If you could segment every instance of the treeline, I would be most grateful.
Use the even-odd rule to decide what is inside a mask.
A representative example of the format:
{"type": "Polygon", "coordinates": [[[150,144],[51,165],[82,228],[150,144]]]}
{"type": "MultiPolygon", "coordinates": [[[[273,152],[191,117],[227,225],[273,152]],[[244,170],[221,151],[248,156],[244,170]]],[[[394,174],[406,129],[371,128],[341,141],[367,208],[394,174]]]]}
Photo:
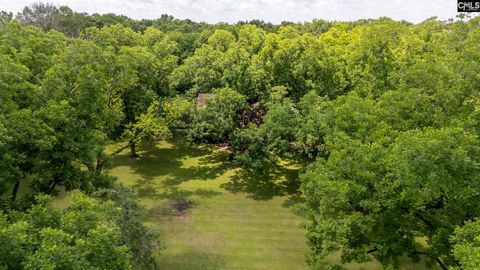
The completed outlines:
{"type": "Polygon", "coordinates": [[[345,23],[317,21],[301,24],[270,25],[263,22],[209,25],[163,16],[157,20],[134,21],[123,16],[78,14],[65,7],[38,4],[16,15],[5,13],[0,29],[0,183],[4,216],[0,221],[0,246],[8,246],[11,252],[0,255],[0,264],[7,268],[34,268],[45,260],[60,269],[74,258],[83,263],[77,268],[146,268],[152,265],[151,253],[155,246],[151,233],[141,225],[141,216],[120,218],[89,208],[93,199],[128,216],[138,211],[128,195],[117,197],[127,192],[103,171],[112,156],[128,147],[133,157],[138,157],[136,146],[146,140],[159,140],[177,132],[186,132],[189,141],[228,144],[231,148],[233,161],[243,166],[248,175],[270,174],[280,160],[290,160],[304,165],[300,179],[305,201],[301,206],[306,217],[307,238],[311,251],[307,261],[313,270],[327,268],[329,255],[341,253],[342,263],[376,259],[387,267],[396,267],[405,256],[445,268],[478,269],[480,198],[479,90],[480,19],[441,21],[431,19],[415,25],[386,18],[345,23]],[[59,188],[80,190],[92,198],[82,196],[65,212],[56,211],[41,194],[54,194],[59,188]],[[105,262],[77,246],[92,240],[95,233],[116,240],[108,243],[113,261],[105,262]],[[83,214],[97,217],[82,229],[71,230],[68,216],[80,208],[83,214]],[[52,246],[76,250],[71,257],[53,257],[48,254],[52,246]],[[123,142],[124,146],[107,151],[112,142],[123,142]],[[81,18],[77,26],[67,29],[75,16],[81,18]],[[17,195],[20,186],[28,186],[27,194],[17,195]],[[18,241],[31,236],[36,243],[18,241]],[[43,14],[52,14],[52,25],[43,14]],[[126,221],[139,226],[123,226],[126,221]],[[139,228],[138,233],[124,228],[139,228]],[[43,215],[43,222],[35,223],[43,215]]]}
{"type": "Polygon", "coordinates": [[[2,22],[6,22],[14,19],[26,26],[35,26],[40,28],[45,31],[56,30],[61,32],[70,37],[78,37],[81,32],[86,28],[91,27],[96,27],[100,28],[115,24],[121,24],[136,31],[143,31],[148,27],[153,26],[163,31],[177,31],[185,33],[194,32],[200,32],[209,25],[205,23],[197,23],[190,20],[184,20],[176,19],[172,16],[164,14],[157,19],[151,20],[144,19],[140,20],[135,20],[123,15],[118,15],[110,13],[101,15],[96,13],[92,14],[75,12],[67,6],[58,6],[48,3],[39,2],[26,7],[20,12],[16,14],[9,12],[2,12],[2,22]]]}
{"type": "MultiPolygon", "coordinates": [[[[134,30],[140,32],[149,27],[154,27],[164,32],[199,33],[207,29],[226,28],[232,29],[245,24],[252,24],[268,32],[276,32],[282,26],[288,25],[293,26],[303,32],[309,32],[319,34],[327,30],[333,23],[323,20],[313,20],[312,22],[298,23],[285,21],[278,25],[260,20],[240,21],[234,25],[230,25],[226,23],[219,23],[214,25],[203,22],[197,22],[187,19],[177,19],[170,15],[163,14],[157,19],[144,19],[138,20],[132,19],[124,15],[118,15],[110,13],[106,14],[91,14],[75,12],[67,6],[57,6],[47,3],[38,2],[24,8],[19,14],[3,11],[0,15],[0,21],[6,22],[15,19],[27,26],[36,26],[46,31],[55,30],[59,31],[70,37],[78,37],[82,30],[88,27],[97,27],[99,28],[115,24],[121,24],[134,30]]],[[[358,21],[357,23],[364,21],[358,21]]]]}
{"type": "MultiPolygon", "coordinates": [[[[6,23],[12,20],[16,20],[24,26],[34,26],[46,31],[55,30],[60,32],[71,38],[78,38],[84,29],[91,27],[101,28],[117,24],[120,24],[137,32],[142,32],[151,27],[155,28],[165,33],[168,32],[171,39],[177,43],[181,52],[180,61],[191,55],[197,47],[201,46],[212,33],[217,29],[225,29],[231,32],[237,32],[240,26],[247,24],[251,24],[268,32],[277,32],[282,25],[289,25],[296,28],[302,33],[309,32],[317,35],[323,33],[331,27],[332,23],[324,20],[313,20],[312,22],[296,23],[286,21],[279,25],[275,25],[271,23],[260,20],[240,21],[233,25],[225,23],[209,24],[202,22],[195,22],[188,19],[177,19],[170,15],[164,14],[157,19],[149,19],[135,20],[123,15],[118,15],[110,13],[106,14],[91,14],[76,12],[71,9],[67,6],[57,6],[47,3],[38,2],[24,8],[21,12],[14,14],[12,12],[0,11],[0,23],[6,23]]],[[[352,24],[359,24],[368,23],[368,20],[360,20],[352,24]]]]}

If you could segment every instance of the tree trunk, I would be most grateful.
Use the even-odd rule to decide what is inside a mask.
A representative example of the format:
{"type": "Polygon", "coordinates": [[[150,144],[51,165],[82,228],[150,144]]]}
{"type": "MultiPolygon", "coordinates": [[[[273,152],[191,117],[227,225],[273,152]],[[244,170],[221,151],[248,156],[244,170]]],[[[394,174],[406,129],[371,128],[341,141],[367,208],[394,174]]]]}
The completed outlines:
{"type": "Polygon", "coordinates": [[[130,147],[133,154],[134,152],[137,158],[138,156],[138,154],[136,152],[136,142],[137,144],[138,140],[130,140],[126,145],[119,148],[110,154],[110,156],[114,156],[118,154],[124,150],[130,147]]]}
{"type": "Polygon", "coordinates": [[[108,158],[104,155],[103,150],[97,153],[96,163],[94,171],[99,174],[101,174],[103,167],[107,159],[108,158]]]}
{"type": "Polygon", "coordinates": [[[14,186],[12,192],[11,197],[12,201],[15,201],[16,200],[16,196],[19,188],[20,182],[21,181],[17,181],[14,186]]]}
{"type": "Polygon", "coordinates": [[[138,156],[136,152],[136,142],[134,141],[130,141],[130,147],[131,153],[131,157],[134,158],[138,157],[138,156]]]}
{"type": "Polygon", "coordinates": [[[54,191],[56,186],[60,180],[57,176],[55,176],[51,183],[50,183],[47,191],[46,194],[50,194],[54,191]]]}
{"type": "Polygon", "coordinates": [[[443,270],[448,270],[448,267],[444,265],[441,259],[440,258],[436,258],[436,260],[439,265],[442,269],[443,270]]]}
{"type": "Polygon", "coordinates": [[[114,156],[118,154],[129,147],[130,147],[130,143],[129,143],[124,146],[114,151],[111,155],[112,156],[114,156]]]}
{"type": "Polygon", "coordinates": [[[95,170],[95,172],[100,173],[101,173],[103,167],[104,161],[105,160],[101,160],[101,157],[97,157],[96,165],[95,170]]]}

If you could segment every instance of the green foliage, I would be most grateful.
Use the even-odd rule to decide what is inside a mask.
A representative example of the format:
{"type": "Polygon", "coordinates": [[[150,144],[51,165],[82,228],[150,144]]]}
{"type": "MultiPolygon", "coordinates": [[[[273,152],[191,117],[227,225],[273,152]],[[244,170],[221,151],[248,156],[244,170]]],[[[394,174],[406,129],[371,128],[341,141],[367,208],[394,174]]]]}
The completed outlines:
{"type": "Polygon", "coordinates": [[[341,254],[343,262],[362,262],[375,258],[386,267],[396,267],[405,256],[451,267],[475,268],[474,219],[479,217],[478,138],[480,131],[478,62],[480,33],[478,18],[444,22],[431,19],[415,25],[384,18],[343,23],[317,20],[309,23],[273,25],[259,21],[212,25],[162,15],[159,19],[137,21],[124,16],[77,13],[66,7],[39,3],[26,8],[15,17],[6,11],[0,14],[0,192],[3,209],[30,209],[25,212],[5,215],[0,220],[3,244],[9,252],[0,255],[4,268],[127,268],[130,251],[138,268],[152,267],[148,233],[140,221],[130,222],[126,209],[136,209],[135,203],[121,199],[123,223],[103,216],[90,209],[83,219],[74,219],[72,209],[64,213],[42,203],[29,208],[29,199],[40,193],[53,193],[60,187],[68,190],[79,189],[87,193],[111,188],[114,180],[102,171],[109,155],[104,149],[113,140],[125,140],[130,148],[134,157],[137,143],[168,137],[178,129],[187,129],[189,141],[230,144],[233,159],[248,170],[268,176],[279,159],[309,164],[301,177],[310,249],[309,263],[312,268],[327,268],[326,259],[333,254],[341,254]],[[113,252],[113,257],[128,254],[124,260],[107,261],[105,252],[113,252]],[[192,99],[202,93],[207,103],[195,106],[192,99]],[[27,190],[20,203],[17,197],[20,186],[27,190]],[[71,229],[70,218],[86,229],[71,229]],[[416,243],[420,238],[428,244],[420,250],[416,243]]]}
{"type": "Polygon", "coordinates": [[[153,257],[153,252],[159,248],[158,235],[152,230],[147,227],[142,223],[145,215],[134,196],[135,194],[128,188],[124,187],[121,185],[117,185],[110,189],[99,190],[96,194],[105,200],[112,200],[121,208],[121,212],[117,217],[116,223],[121,230],[121,235],[122,243],[129,247],[129,250],[132,254],[132,259],[131,264],[133,269],[156,269],[156,263],[153,257]]]}
{"type": "Polygon", "coordinates": [[[299,118],[299,126],[295,131],[295,147],[300,154],[311,158],[321,153],[324,149],[324,143],[327,127],[326,123],[328,123],[327,118],[331,109],[332,104],[326,101],[315,93],[312,91],[302,97],[298,104],[299,118]]]}
{"type": "Polygon", "coordinates": [[[0,14],[0,24],[5,24],[9,22],[13,19],[13,13],[11,12],[1,11],[0,14]]]}
{"type": "Polygon", "coordinates": [[[454,264],[448,239],[455,227],[466,217],[478,216],[480,209],[478,189],[480,184],[476,179],[478,172],[478,143],[474,137],[457,129],[442,129],[438,130],[413,131],[403,134],[390,144],[380,141],[365,144],[358,140],[339,135],[329,147],[330,153],[328,160],[318,159],[302,177],[302,187],[307,199],[309,240],[312,251],[311,261],[313,265],[321,264],[324,258],[329,254],[341,250],[343,262],[365,261],[373,257],[386,265],[398,265],[398,257],[407,254],[413,258],[418,258],[420,252],[415,245],[416,237],[426,237],[428,244],[426,254],[433,261],[440,257],[447,265],[454,264]],[[365,251],[372,248],[376,251],[369,254],[365,251]]]}
{"type": "Polygon", "coordinates": [[[275,158],[270,154],[267,143],[267,140],[261,130],[257,128],[254,124],[250,124],[247,128],[238,130],[233,133],[231,141],[234,160],[242,165],[247,170],[253,173],[258,173],[263,174],[267,172],[269,167],[275,164],[275,158]]]}
{"type": "Polygon", "coordinates": [[[138,142],[145,139],[156,140],[170,136],[170,131],[167,125],[166,119],[158,115],[159,108],[159,102],[153,102],[148,108],[146,113],[140,115],[135,123],[131,123],[130,125],[126,127],[125,134],[126,138],[130,141],[138,142]]]}
{"type": "Polygon", "coordinates": [[[74,198],[70,207],[63,213],[52,205],[50,197],[44,196],[36,197],[36,203],[25,212],[13,212],[8,215],[2,214],[0,220],[0,243],[4,250],[0,258],[0,266],[7,269],[131,269],[130,259],[132,255],[127,246],[122,243],[121,232],[115,221],[120,210],[110,202],[99,203],[83,195],[79,195],[74,198]]]}
{"type": "Polygon", "coordinates": [[[229,88],[220,88],[213,91],[213,96],[207,99],[204,108],[198,108],[193,118],[192,125],[189,131],[189,138],[194,141],[217,142],[223,142],[227,140],[237,125],[239,120],[239,113],[245,108],[246,102],[245,97],[234,90],[229,88]]]}
{"type": "Polygon", "coordinates": [[[295,139],[295,130],[299,123],[298,113],[291,100],[287,98],[275,103],[269,104],[268,108],[269,110],[264,119],[264,123],[260,127],[262,133],[265,137],[268,143],[269,150],[276,154],[283,154],[292,153],[293,148],[292,144],[295,139]]]}
{"type": "Polygon", "coordinates": [[[167,125],[172,128],[185,128],[191,123],[193,115],[195,109],[195,105],[191,101],[184,97],[180,96],[174,96],[176,97],[166,99],[162,103],[161,109],[165,118],[167,125]]]}
{"type": "Polygon", "coordinates": [[[480,226],[478,221],[468,221],[461,227],[457,227],[455,230],[455,234],[452,236],[451,241],[453,245],[453,252],[454,258],[458,260],[461,266],[459,269],[469,270],[478,269],[480,266],[480,226]]]}

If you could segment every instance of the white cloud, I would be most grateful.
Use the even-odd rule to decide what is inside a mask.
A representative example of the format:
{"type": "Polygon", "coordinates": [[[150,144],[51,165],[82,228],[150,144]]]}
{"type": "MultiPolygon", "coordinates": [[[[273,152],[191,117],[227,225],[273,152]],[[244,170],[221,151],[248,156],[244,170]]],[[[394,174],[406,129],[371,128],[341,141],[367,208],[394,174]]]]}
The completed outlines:
{"type": "MultiPolygon", "coordinates": [[[[308,21],[314,18],[332,20],[354,20],[364,18],[376,18],[384,16],[399,20],[403,19],[413,22],[420,22],[435,15],[442,19],[448,19],[456,16],[456,0],[436,0],[432,1],[410,0],[333,0],[329,1],[323,0],[50,0],[53,4],[67,5],[76,11],[92,13],[113,13],[126,15],[137,19],[146,18],[150,19],[157,18],[162,14],[169,14],[178,18],[215,23],[220,21],[233,23],[242,20],[260,19],[276,23],[283,21],[308,21]]],[[[15,13],[19,11],[25,6],[30,4],[33,0],[0,0],[0,10],[7,10],[15,13]]]]}

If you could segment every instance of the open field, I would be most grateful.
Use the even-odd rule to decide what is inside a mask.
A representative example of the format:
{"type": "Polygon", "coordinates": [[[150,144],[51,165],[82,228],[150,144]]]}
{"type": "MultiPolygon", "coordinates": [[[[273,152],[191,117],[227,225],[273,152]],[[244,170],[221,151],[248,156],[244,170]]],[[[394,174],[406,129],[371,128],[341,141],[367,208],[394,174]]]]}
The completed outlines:
{"type": "Polygon", "coordinates": [[[133,160],[125,153],[114,158],[114,165],[110,173],[118,177],[122,183],[138,188],[140,200],[150,213],[148,223],[161,231],[165,242],[165,248],[158,257],[160,269],[301,269],[305,268],[304,257],[306,250],[304,232],[299,226],[301,218],[293,213],[290,207],[297,196],[294,192],[297,187],[286,185],[284,181],[295,179],[296,170],[285,169],[285,175],[278,176],[276,185],[265,184],[252,186],[238,177],[236,170],[226,163],[224,154],[214,152],[207,148],[189,148],[185,145],[163,142],[156,147],[147,149],[141,152],[142,158],[133,160]],[[180,206],[188,209],[176,210],[180,206]]]}
{"type": "MultiPolygon", "coordinates": [[[[118,178],[123,183],[137,188],[140,201],[149,213],[148,224],[161,232],[165,247],[157,257],[161,269],[306,269],[305,256],[307,249],[305,242],[305,231],[299,226],[302,221],[301,217],[293,213],[292,206],[300,198],[296,190],[299,184],[295,182],[298,171],[292,167],[283,168],[277,175],[273,175],[274,183],[265,180],[251,181],[244,177],[228,162],[225,154],[219,153],[207,147],[192,148],[175,141],[171,141],[145,147],[140,151],[141,159],[131,159],[126,151],[115,157],[110,173],[118,178]]],[[[362,265],[355,264],[349,265],[348,269],[382,269],[376,262],[362,265]]],[[[401,269],[424,269],[423,265],[413,265],[407,262],[401,269]]]]}
{"type": "MultiPolygon", "coordinates": [[[[242,175],[240,170],[231,165],[225,153],[220,153],[209,147],[190,147],[176,140],[162,142],[156,145],[144,145],[140,150],[141,158],[135,159],[129,157],[128,150],[114,157],[109,173],[117,177],[121,183],[136,189],[139,201],[149,214],[146,223],[160,233],[163,247],[156,256],[161,269],[306,269],[305,255],[308,251],[306,244],[305,232],[301,227],[302,217],[294,213],[293,205],[301,200],[297,182],[298,170],[291,166],[284,167],[276,174],[271,176],[275,181],[264,179],[249,179],[242,175]]],[[[377,261],[363,264],[352,263],[345,266],[346,270],[366,269],[383,269],[377,261]]],[[[72,194],[61,191],[54,202],[58,208],[68,208],[72,194]]],[[[400,268],[406,270],[419,270],[428,269],[422,264],[415,264],[405,257],[400,268]]],[[[29,190],[26,184],[20,187],[20,197],[29,190]]],[[[331,256],[332,261],[338,260],[340,256],[331,256]]]]}
{"type": "MultiPolygon", "coordinates": [[[[114,157],[109,174],[116,176],[123,184],[136,188],[139,201],[148,213],[147,224],[161,233],[163,248],[156,256],[161,269],[306,269],[305,255],[308,251],[306,245],[305,231],[300,227],[302,217],[294,213],[292,206],[300,200],[300,195],[296,191],[299,185],[295,182],[298,172],[294,167],[283,168],[278,174],[272,175],[274,182],[263,179],[252,181],[240,174],[240,170],[229,163],[226,154],[217,152],[208,147],[189,147],[178,141],[162,141],[156,145],[148,145],[140,148],[141,159],[133,159],[128,156],[128,150],[114,157]]],[[[71,194],[61,191],[53,203],[60,208],[67,208],[70,203],[71,194]]],[[[363,264],[348,264],[345,268],[349,270],[362,269],[383,269],[376,261],[363,264]]],[[[404,258],[400,269],[427,270],[423,264],[415,264],[404,258]]],[[[20,187],[20,196],[27,192],[29,188],[26,183],[20,187]]],[[[339,256],[331,256],[332,261],[338,260],[339,256]]]]}

